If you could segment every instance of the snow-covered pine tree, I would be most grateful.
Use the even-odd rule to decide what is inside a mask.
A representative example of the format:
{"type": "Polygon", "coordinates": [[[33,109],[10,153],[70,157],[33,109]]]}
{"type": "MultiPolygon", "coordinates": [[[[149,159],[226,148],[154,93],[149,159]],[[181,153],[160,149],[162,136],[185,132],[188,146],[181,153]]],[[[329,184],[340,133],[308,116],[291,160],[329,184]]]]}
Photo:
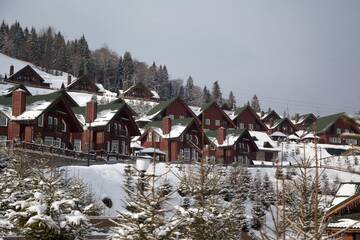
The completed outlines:
{"type": "Polygon", "coordinates": [[[255,94],[252,99],[251,102],[250,106],[252,107],[255,112],[261,112],[261,109],[259,100],[256,94],[255,94]]]}
{"type": "Polygon", "coordinates": [[[237,195],[231,198],[224,200],[223,187],[226,186],[226,180],[222,174],[218,173],[222,171],[221,166],[213,165],[202,161],[201,163],[184,168],[182,174],[180,186],[181,186],[181,194],[187,201],[187,207],[179,209],[178,213],[183,218],[184,224],[180,227],[181,236],[185,239],[199,240],[202,239],[237,239],[241,235],[242,229],[238,227],[244,222],[243,207],[241,204],[243,201],[241,197],[237,195]]]}
{"type": "Polygon", "coordinates": [[[1,199],[2,213],[6,212],[6,216],[13,226],[13,231],[30,239],[79,239],[87,234],[90,225],[83,211],[90,207],[79,201],[85,200],[77,198],[82,196],[86,197],[86,194],[80,194],[79,188],[74,186],[72,181],[66,181],[62,172],[45,164],[45,160],[37,160],[25,155],[27,161],[24,161],[24,155],[13,155],[9,161],[9,165],[0,176],[11,176],[14,183],[7,186],[6,193],[1,195],[1,199]],[[74,192],[78,192],[77,196],[74,192]]]}
{"type": "Polygon", "coordinates": [[[262,185],[262,189],[264,193],[263,204],[267,210],[271,205],[273,205],[274,204],[276,200],[275,195],[273,183],[269,178],[268,174],[266,173],[264,174],[262,185]]]}
{"type": "Polygon", "coordinates": [[[127,194],[126,206],[127,211],[120,212],[119,219],[115,223],[117,226],[113,228],[114,235],[113,235],[112,239],[117,240],[129,239],[138,240],[169,240],[178,238],[179,234],[176,230],[181,222],[179,220],[168,206],[168,202],[173,192],[165,192],[164,190],[170,190],[169,185],[165,189],[163,185],[157,187],[157,181],[164,175],[156,176],[153,173],[151,176],[139,177],[134,189],[124,189],[127,194]],[[143,186],[144,183],[149,186],[145,188],[143,186]]]}
{"type": "Polygon", "coordinates": [[[253,229],[259,230],[263,225],[265,218],[265,210],[263,206],[261,196],[258,194],[256,194],[254,199],[252,207],[252,223],[251,225],[253,229]]]}
{"type": "Polygon", "coordinates": [[[134,64],[130,52],[125,52],[123,58],[122,64],[123,68],[123,82],[122,82],[124,91],[125,90],[129,88],[129,87],[133,85],[133,82],[132,82],[135,70],[134,68],[134,64]]]}
{"type": "Polygon", "coordinates": [[[205,103],[210,103],[211,101],[211,94],[209,90],[208,90],[206,86],[203,88],[202,97],[202,101],[205,105],[205,103]]]}
{"type": "Polygon", "coordinates": [[[260,195],[261,195],[261,199],[263,198],[262,183],[261,175],[259,170],[258,169],[251,183],[250,192],[249,196],[252,201],[256,200],[255,199],[255,196],[260,195]]]}
{"type": "Polygon", "coordinates": [[[238,187],[240,187],[242,192],[244,192],[243,196],[245,201],[247,197],[248,197],[250,189],[250,187],[252,176],[250,172],[246,166],[241,168],[240,175],[241,180],[240,180],[242,184],[238,187]]]}
{"type": "Polygon", "coordinates": [[[218,81],[215,81],[213,84],[211,96],[213,101],[216,101],[221,107],[223,103],[223,101],[222,93],[218,82],[218,81]]]}
{"type": "Polygon", "coordinates": [[[236,100],[234,95],[232,91],[230,91],[228,101],[228,105],[233,111],[236,107],[236,100]]]}

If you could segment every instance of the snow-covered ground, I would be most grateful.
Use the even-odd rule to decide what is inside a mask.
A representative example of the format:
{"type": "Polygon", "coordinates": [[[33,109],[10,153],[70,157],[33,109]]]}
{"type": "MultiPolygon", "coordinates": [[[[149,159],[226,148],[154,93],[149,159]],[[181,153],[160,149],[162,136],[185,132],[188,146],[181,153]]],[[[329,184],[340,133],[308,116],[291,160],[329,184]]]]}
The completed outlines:
{"type": "MultiPolygon", "coordinates": [[[[66,167],[68,177],[74,177],[81,178],[89,187],[95,196],[96,200],[100,200],[107,196],[113,200],[113,207],[106,210],[105,215],[113,216],[117,214],[116,211],[122,211],[124,208],[124,202],[126,199],[126,195],[123,189],[124,175],[124,168],[127,164],[118,163],[120,164],[106,165],[96,165],[88,167],[82,166],[72,166],[66,167]]],[[[156,175],[162,175],[162,177],[159,181],[167,179],[172,186],[176,187],[179,182],[179,167],[190,167],[193,165],[175,165],[173,164],[169,165],[165,163],[159,163],[155,165],[156,175]]],[[[328,176],[331,184],[337,177],[341,182],[360,181],[360,174],[356,174],[330,169],[323,170],[328,176]]],[[[267,173],[270,179],[275,183],[275,167],[269,167],[265,168],[257,167],[251,167],[249,170],[253,177],[259,169],[262,176],[267,173]]],[[[176,193],[174,193],[171,203],[178,205],[182,198],[176,193]]],[[[247,203],[247,212],[250,218],[251,214],[250,213],[251,205],[247,203]]],[[[151,175],[153,167],[151,165],[147,173],[151,175]]]]}

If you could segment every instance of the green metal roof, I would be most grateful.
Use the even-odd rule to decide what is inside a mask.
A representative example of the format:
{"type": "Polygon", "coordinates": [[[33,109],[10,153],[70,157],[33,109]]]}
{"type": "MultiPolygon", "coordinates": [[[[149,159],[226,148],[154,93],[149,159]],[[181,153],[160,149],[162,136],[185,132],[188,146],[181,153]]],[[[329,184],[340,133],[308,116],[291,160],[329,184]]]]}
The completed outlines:
{"type": "MultiPolygon", "coordinates": [[[[62,95],[62,93],[61,91],[57,91],[49,94],[43,95],[27,96],[26,99],[26,105],[29,105],[35,102],[40,101],[47,101],[51,102],[53,101],[62,95]]],[[[10,96],[0,96],[0,104],[2,105],[9,106],[9,108],[12,104],[12,97],[10,96]]]]}
{"type": "MultiPolygon", "coordinates": [[[[99,105],[97,107],[97,112],[100,112],[104,110],[111,110],[109,111],[119,110],[123,108],[126,104],[123,102],[112,102],[107,104],[99,105]]],[[[86,107],[84,106],[80,107],[73,107],[72,109],[75,114],[86,114],[86,107]]]]}
{"type": "MultiPolygon", "coordinates": [[[[228,128],[230,129],[226,129],[226,136],[229,135],[238,135],[239,137],[246,133],[247,131],[246,129],[242,129],[228,128]]],[[[205,130],[205,134],[209,137],[216,138],[217,136],[217,130],[205,130]]]]}
{"type": "MultiPolygon", "coordinates": [[[[172,119],[171,122],[172,126],[176,125],[180,125],[187,126],[195,119],[193,118],[183,118],[181,119],[172,119]]],[[[144,129],[148,129],[153,127],[158,128],[162,128],[162,121],[152,121],[154,122],[150,122],[144,126],[144,129]]]]}
{"type": "Polygon", "coordinates": [[[158,105],[157,105],[151,109],[150,110],[146,115],[152,115],[154,114],[162,111],[174,101],[177,97],[164,101],[160,101],[158,105]]]}
{"type": "Polygon", "coordinates": [[[331,125],[341,117],[347,115],[343,112],[335,114],[334,114],[318,118],[317,120],[316,127],[316,132],[319,133],[325,132],[331,125]]]}

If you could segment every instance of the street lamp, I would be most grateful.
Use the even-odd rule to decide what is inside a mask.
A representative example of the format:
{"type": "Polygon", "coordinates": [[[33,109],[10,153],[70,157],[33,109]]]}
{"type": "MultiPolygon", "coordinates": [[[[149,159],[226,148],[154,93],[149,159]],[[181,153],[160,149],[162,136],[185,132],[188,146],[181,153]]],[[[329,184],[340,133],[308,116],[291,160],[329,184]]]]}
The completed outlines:
{"type": "Polygon", "coordinates": [[[136,160],[136,168],[140,173],[140,189],[141,193],[143,193],[145,189],[145,173],[149,167],[152,159],[152,157],[144,155],[142,156],[138,156],[136,160]]]}

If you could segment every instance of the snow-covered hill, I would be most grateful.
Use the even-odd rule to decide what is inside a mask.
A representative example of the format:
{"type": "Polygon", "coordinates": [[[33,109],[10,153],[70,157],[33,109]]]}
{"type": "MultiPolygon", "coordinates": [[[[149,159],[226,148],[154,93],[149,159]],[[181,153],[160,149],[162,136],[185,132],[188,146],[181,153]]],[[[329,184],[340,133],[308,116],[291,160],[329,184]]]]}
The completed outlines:
{"type": "MultiPolygon", "coordinates": [[[[40,70],[40,68],[29,62],[24,61],[14,58],[8,56],[4,54],[0,53],[0,79],[3,79],[5,75],[9,77],[10,70],[10,66],[13,65],[14,67],[14,72],[16,72],[21,69],[27,65],[29,65],[34,68],[35,71],[44,79],[46,83],[51,83],[50,87],[56,89],[60,89],[62,83],[66,84],[67,82],[68,73],[63,72],[62,75],[57,76],[53,74],[48,73],[44,71],[40,70]]],[[[76,79],[71,74],[72,78],[72,79],[76,79]]]]}

